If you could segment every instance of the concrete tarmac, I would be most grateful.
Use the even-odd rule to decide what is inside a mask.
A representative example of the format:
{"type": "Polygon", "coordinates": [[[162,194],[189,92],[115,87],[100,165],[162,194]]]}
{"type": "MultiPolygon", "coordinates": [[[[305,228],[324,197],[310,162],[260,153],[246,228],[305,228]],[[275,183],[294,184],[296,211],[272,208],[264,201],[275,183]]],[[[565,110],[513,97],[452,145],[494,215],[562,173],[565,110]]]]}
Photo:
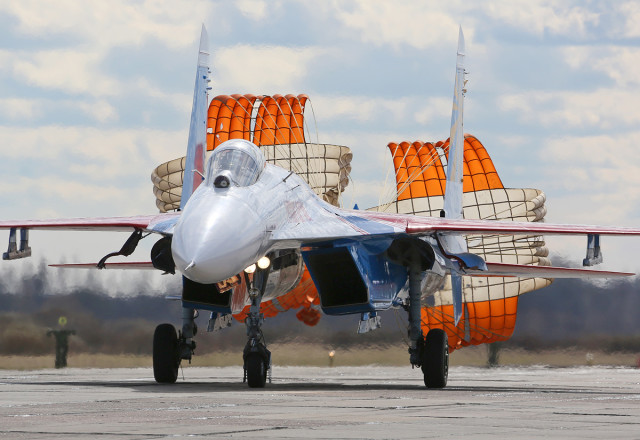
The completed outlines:
{"type": "Polygon", "coordinates": [[[424,388],[420,371],[409,368],[367,367],[308,368],[275,366],[272,382],[261,390],[249,389],[242,381],[242,368],[184,368],[184,380],[172,385],[156,385],[151,369],[79,369],[24,371],[0,371],[0,438],[21,439],[152,439],[173,438],[390,439],[460,438],[485,439],[529,439],[538,437],[567,439],[640,438],[640,369],[592,367],[555,369],[540,367],[490,369],[459,367],[451,368],[448,387],[443,390],[428,390],[424,388]]]}

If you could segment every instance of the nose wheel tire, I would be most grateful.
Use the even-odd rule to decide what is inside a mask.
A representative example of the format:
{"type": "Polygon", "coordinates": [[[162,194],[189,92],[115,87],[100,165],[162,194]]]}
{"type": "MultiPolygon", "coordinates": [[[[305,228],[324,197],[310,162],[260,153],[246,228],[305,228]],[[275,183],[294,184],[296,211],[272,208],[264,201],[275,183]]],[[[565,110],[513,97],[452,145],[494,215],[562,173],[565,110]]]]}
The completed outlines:
{"type": "Polygon", "coordinates": [[[156,382],[161,383],[175,383],[177,379],[180,362],[179,346],[177,334],[174,326],[170,324],[161,324],[156,327],[153,340],[153,369],[156,382]]]}
{"type": "Polygon", "coordinates": [[[448,338],[446,332],[441,329],[431,329],[427,335],[425,342],[424,356],[422,364],[422,371],[424,375],[424,382],[427,388],[444,388],[447,384],[449,360],[449,355],[448,338]]]}
{"type": "Polygon", "coordinates": [[[259,353],[251,353],[246,356],[245,365],[248,386],[251,388],[264,388],[266,383],[267,375],[267,367],[263,358],[259,353]]]}

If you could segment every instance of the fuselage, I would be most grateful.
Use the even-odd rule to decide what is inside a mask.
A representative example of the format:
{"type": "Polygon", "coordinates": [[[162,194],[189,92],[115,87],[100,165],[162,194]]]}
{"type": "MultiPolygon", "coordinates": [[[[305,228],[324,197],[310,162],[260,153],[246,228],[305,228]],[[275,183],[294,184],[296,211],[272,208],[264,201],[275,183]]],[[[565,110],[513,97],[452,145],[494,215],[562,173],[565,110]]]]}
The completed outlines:
{"type": "MultiPolygon", "coordinates": [[[[263,162],[255,165],[262,167],[256,180],[248,185],[239,185],[234,182],[233,174],[228,176],[229,186],[214,185],[216,177],[226,174],[224,169],[218,173],[207,169],[207,177],[189,199],[174,230],[172,245],[172,252],[176,267],[182,274],[193,281],[204,284],[216,283],[236,275],[274,250],[278,246],[269,236],[290,224],[310,218],[310,211],[317,210],[322,202],[299,176],[283,169],[263,162]]],[[[246,141],[242,148],[252,148],[259,152],[258,148],[246,141]]],[[[211,157],[208,167],[214,162],[211,157]]]]}
{"type": "MultiPolygon", "coordinates": [[[[279,167],[265,163],[259,149],[249,141],[233,140],[220,145],[208,160],[205,179],[189,199],[174,229],[171,249],[177,270],[190,280],[202,284],[214,284],[240,274],[263,257],[283,259],[271,272],[264,299],[276,297],[294,288],[302,275],[303,266],[300,248],[308,243],[323,248],[322,243],[332,242],[332,247],[343,243],[356,260],[355,266],[369,292],[368,297],[374,309],[390,307],[395,299],[405,288],[406,268],[394,268],[383,254],[392,241],[386,234],[394,231],[394,227],[364,218],[354,211],[340,209],[325,202],[316,195],[304,180],[294,173],[279,167]],[[224,154],[234,159],[225,162],[217,157],[224,154]],[[248,162],[259,170],[242,169],[248,162]],[[300,231],[308,240],[300,239],[300,231]],[[245,153],[255,158],[242,157],[245,153]],[[286,252],[295,253],[294,258],[286,252]]],[[[433,281],[422,285],[426,294],[432,294],[438,286],[433,281]]],[[[443,274],[439,269],[435,275],[440,283],[443,274]]],[[[325,269],[316,269],[316,276],[325,269]]]]}

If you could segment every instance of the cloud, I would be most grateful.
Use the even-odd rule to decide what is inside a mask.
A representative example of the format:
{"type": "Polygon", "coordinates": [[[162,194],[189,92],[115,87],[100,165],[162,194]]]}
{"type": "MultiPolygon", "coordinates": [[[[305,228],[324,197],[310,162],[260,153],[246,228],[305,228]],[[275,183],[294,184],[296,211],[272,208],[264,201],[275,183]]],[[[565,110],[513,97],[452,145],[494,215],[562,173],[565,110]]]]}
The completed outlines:
{"type": "Polygon", "coordinates": [[[170,48],[178,48],[190,46],[198,38],[194,29],[199,29],[199,25],[212,10],[211,2],[204,0],[177,2],[170,0],[148,0],[132,2],[125,0],[115,0],[107,2],[100,0],[88,0],[80,2],[73,0],[47,1],[36,0],[25,0],[18,2],[0,2],[0,12],[4,12],[15,18],[18,31],[24,35],[41,37],[62,36],[70,37],[92,48],[109,46],[130,45],[140,46],[144,42],[152,38],[161,41],[170,48]]]}
{"type": "Polygon", "coordinates": [[[640,114],[637,110],[637,103],[640,98],[640,90],[624,90],[616,88],[602,88],[592,91],[579,92],[573,91],[545,91],[539,90],[499,96],[497,100],[497,107],[504,112],[515,112],[519,120],[526,123],[548,127],[594,129],[592,128],[609,129],[620,126],[633,127],[640,122],[640,114]]]}
{"type": "Polygon", "coordinates": [[[640,48],[634,47],[606,46],[570,46],[562,50],[564,57],[571,68],[578,71],[589,71],[602,72],[612,80],[617,86],[622,87],[636,86],[640,85],[640,48]]]}
{"type": "Polygon", "coordinates": [[[457,35],[458,23],[452,18],[452,14],[443,9],[439,3],[411,2],[391,2],[384,0],[357,0],[352,2],[334,1],[331,5],[336,18],[346,27],[356,31],[363,42],[372,43],[379,46],[388,45],[396,47],[404,45],[420,49],[457,42],[457,35]]]}
{"type": "Polygon", "coordinates": [[[216,85],[216,90],[223,89],[235,94],[239,90],[243,91],[252,90],[256,93],[270,94],[298,88],[307,74],[311,63],[317,58],[327,53],[326,49],[310,47],[258,46],[241,44],[230,47],[221,48],[214,53],[214,63],[213,80],[216,85]]]}
{"type": "Polygon", "coordinates": [[[118,187],[113,184],[106,186],[103,183],[97,184],[84,180],[72,180],[59,176],[47,175],[49,176],[29,177],[21,177],[4,185],[4,190],[10,193],[24,192],[38,194],[48,199],[56,200],[57,203],[66,202],[79,202],[84,200],[101,203],[117,203],[125,200],[129,194],[129,190],[124,187],[118,187]]]}
{"type": "Polygon", "coordinates": [[[19,121],[32,123],[38,120],[50,118],[52,114],[59,115],[66,112],[80,112],[85,115],[89,115],[94,120],[101,123],[116,121],[118,120],[118,115],[117,111],[110,103],[105,100],[57,100],[37,98],[6,98],[0,100],[0,116],[12,122],[19,121]]]}
{"type": "MultiPolygon", "coordinates": [[[[180,131],[140,129],[100,129],[91,127],[55,126],[43,126],[36,129],[32,128],[0,127],[0,136],[3,140],[3,157],[9,161],[15,160],[28,161],[32,166],[47,170],[47,175],[68,175],[70,171],[76,175],[78,181],[110,182],[118,178],[137,176],[142,172],[146,181],[153,168],[163,162],[184,155],[186,147],[186,135],[180,131]]],[[[46,179],[41,183],[46,185],[46,179]]]]}
{"type": "MultiPolygon", "coordinates": [[[[172,107],[178,109],[186,115],[188,115],[191,110],[193,93],[175,93],[165,92],[163,88],[155,85],[147,78],[140,78],[135,82],[135,86],[131,88],[134,93],[143,93],[151,97],[164,101],[172,107]]],[[[211,99],[211,90],[208,95],[211,99]]],[[[182,88],[186,89],[188,88],[184,87],[182,88]]]]}
{"type": "Polygon", "coordinates": [[[510,0],[501,0],[488,3],[482,3],[479,7],[483,13],[507,26],[517,29],[522,32],[538,36],[542,36],[547,32],[551,34],[567,37],[586,37],[590,28],[599,24],[600,13],[587,6],[578,3],[573,5],[565,0],[552,0],[534,1],[520,0],[516,1],[510,0]]]}
{"type": "Polygon", "coordinates": [[[316,118],[324,123],[336,121],[352,121],[358,123],[370,125],[382,120],[389,125],[396,124],[425,125],[450,116],[451,99],[438,97],[429,98],[409,97],[387,98],[363,96],[342,96],[322,95],[318,94],[313,97],[312,101],[316,118]]]}
{"type": "Polygon", "coordinates": [[[622,34],[623,37],[630,38],[635,38],[640,36],[640,28],[637,26],[640,21],[640,4],[636,1],[628,1],[621,4],[609,4],[609,6],[617,7],[619,15],[624,20],[624,24],[621,26],[616,26],[612,27],[611,32],[614,35],[618,35],[622,34]]]}
{"type": "Polygon", "coordinates": [[[6,52],[3,56],[3,65],[0,69],[10,72],[17,81],[46,89],[63,91],[72,94],[87,94],[93,96],[111,96],[118,95],[122,88],[119,81],[102,73],[101,64],[104,59],[104,54],[93,50],[58,49],[36,52],[6,52]]]}
{"type": "MultiPolygon", "coordinates": [[[[236,0],[235,5],[242,14],[247,17],[253,20],[258,21],[264,19],[266,15],[268,9],[267,4],[264,0],[236,0]]],[[[274,7],[271,3],[269,7],[274,7]]]]}
{"type": "Polygon", "coordinates": [[[92,102],[79,102],[78,107],[83,110],[87,113],[91,115],[96,121],[103,123],[117,120],[118,118],[117,112],[115,108],[105,100],[99,100],[92,102]]]}
{"type": "Polygon", "coordinates": [[[637,225],[640,218],[640,193],[636,190],[640,185],[640,152],[637,147],[636,139],[640,136],[640,131],[611,135],[607,134],[587,136],[566,136],[547,139],[538,155],[544,164],[543,171],[545,182],[545,190],[548,194],[549,211],[555,221],[582,223],[637,225]]]}
{"type": "Polygon", "coordinates": [[[5,98],[0,100],[0,115],[10,120],[15,121],[34,119],[38,118],[43,114],[39,100],[22,98],[5,98]]]}

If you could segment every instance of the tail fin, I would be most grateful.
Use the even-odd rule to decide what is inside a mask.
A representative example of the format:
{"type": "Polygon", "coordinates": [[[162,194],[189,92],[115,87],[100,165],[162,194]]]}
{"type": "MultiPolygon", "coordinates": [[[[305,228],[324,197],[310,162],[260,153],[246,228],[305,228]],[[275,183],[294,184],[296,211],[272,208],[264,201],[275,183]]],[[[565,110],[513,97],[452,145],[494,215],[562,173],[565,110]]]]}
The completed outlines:
{"type": "MultiPolygon", "coordinates": [[[[459,219],[463,218],[462,196],[463,192],[464,136],[463,125],[463,107],[465,78],[464,61],[465,46],[463,33],[460,26],[457,54],[455,84],[452,110],[446,184],[444,199],[444,218],[459,219]]],[[[450,255],[462,255],[468,252],[466,241],[462,235],[444,235],[440,237],[440,242],[446,253],[450,255]]],[[[451,276],[455,325],[457,325],[461,317],[463,300],[462,289],[462,276],[452,271],[451,276]]]]}
{"type": "Polygon", "coordinates": [[[192,109],[188,142],[187,149],[180,208],[182,210],[193,192],[199,185],[202,181],[202,175],[204,171],[204,165],[206,149],[207,114],[208,100],[209,66],[208,35],[205,27],[203,23],[201,34],[192,109]]]}
{"type": "Polygon", "coordinates": [[[463,170],[464,148],[463,115],[465,73],[464,66],[464,37],[460,26],[457,54],[456,71],[450,133],[450,138],[444,204],[445,217],[456,219],[462,217],[463,170]]]}

